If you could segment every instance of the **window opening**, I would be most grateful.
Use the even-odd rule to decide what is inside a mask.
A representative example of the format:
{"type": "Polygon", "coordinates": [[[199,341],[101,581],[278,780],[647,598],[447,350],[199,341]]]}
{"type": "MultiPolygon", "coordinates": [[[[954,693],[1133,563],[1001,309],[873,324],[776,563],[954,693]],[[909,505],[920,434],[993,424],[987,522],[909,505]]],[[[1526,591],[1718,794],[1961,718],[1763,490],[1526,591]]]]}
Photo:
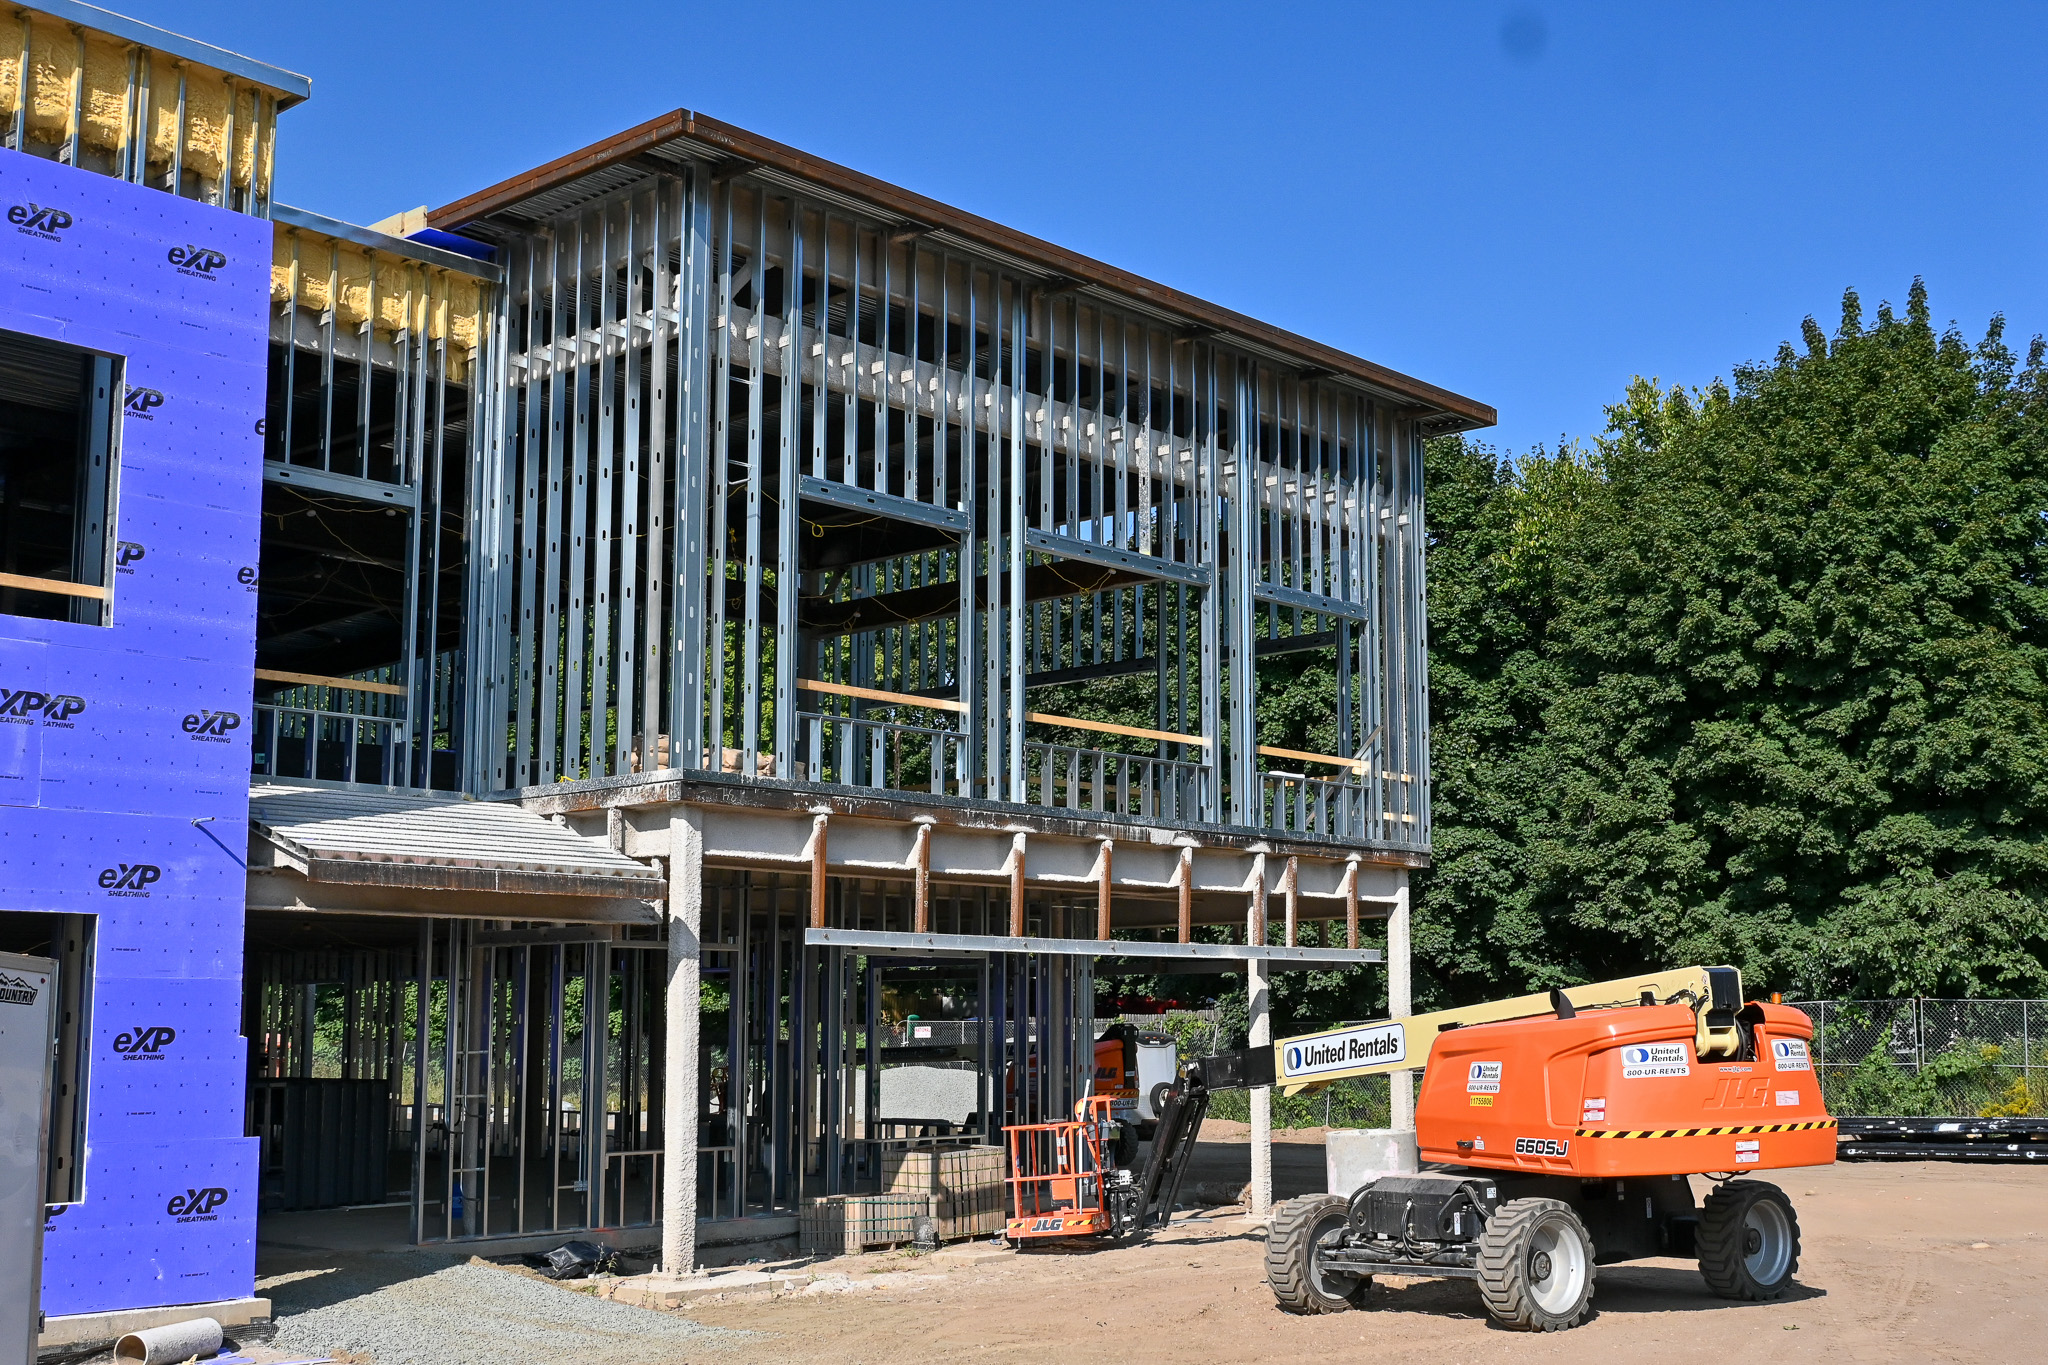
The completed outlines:
{"type": "Polygon", "coordinates": [[[137,405],[148,403],[149,390],[123,396],[121,359],[42,338],[0,329],[0,614],[94,625],[107,625],[111,577],[108,563],[119,401],[124,396],[137,405]]]}

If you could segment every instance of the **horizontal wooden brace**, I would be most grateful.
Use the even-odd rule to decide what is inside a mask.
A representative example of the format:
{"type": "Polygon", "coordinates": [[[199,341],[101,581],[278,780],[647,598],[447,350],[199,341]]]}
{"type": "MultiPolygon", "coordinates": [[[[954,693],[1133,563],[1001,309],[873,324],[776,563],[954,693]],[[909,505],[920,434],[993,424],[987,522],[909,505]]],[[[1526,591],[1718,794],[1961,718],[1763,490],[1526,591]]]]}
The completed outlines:
{"type": "Polygon", "coordinates": [[[110,597],[110,590],[101,586],[8,573],[0,573],[0,588],[10,588],[105,601],[110,597]]]}
{"type": "Polygon", "coordinates": [[[406,689],[399,685],[312,674],[257,668],[254,672],[255,679],[261,681],[326,687],[334,689],[402,696],[406,695],[406,689]]]}

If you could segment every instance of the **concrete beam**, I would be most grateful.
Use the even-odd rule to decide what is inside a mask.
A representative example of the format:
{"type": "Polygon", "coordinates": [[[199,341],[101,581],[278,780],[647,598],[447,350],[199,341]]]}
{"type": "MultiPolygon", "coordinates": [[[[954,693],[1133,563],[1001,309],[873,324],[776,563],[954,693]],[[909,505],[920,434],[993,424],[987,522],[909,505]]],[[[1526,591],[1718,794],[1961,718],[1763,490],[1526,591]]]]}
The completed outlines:
{"type": "Polygon", "coordinates": [[[1119,843],[1169,843],[1190,838],[1205,848],[1251,850],[1341,862],[1357,854],[1370,864],[1393,868],[1429,866],[1430,855],[1412,849],[1355,839],[1318,838],[1228,825],[1192,824],[1166,828],[1132,816],[1072,811],[917,792],[867,791],[732,773],[670,770],[663,773],[626,775],[558,783],[499,794],[536,813],[569,817],[615,808],[650,812],[679,804],[764,812],[829,812],[835,825],[844,817],[900,823],[925,816],[939,826],[1006,831],[1025,829],[1034,836],[1063,834],[1083,841],[1112,837],[1119,843]]]}
{"type": "MultiPolygon", "coordinates": [[[[1101,895],[1103,844],[1112,845],[1108,886],[1111,895],[1173,899],[1179,890],[1183,849],[1188,849],[1188,890],[1195,897],[1224,897],[1235,907],[1258,875],[1270,894],[1285,894],[1290,874],[1300,917],[1344,919],[1355,895],[1367,914],[1390,911],[1406,868],[1359,859],[1355,876],[1349,870],[1358,854],[1326,849],[1272,856],[1277,851],[1262,843],[1217,845],[1175,829],[1041,828],[1028,824],[950,823],[934,811],[907,808],[901,816],[830,814],[824,861],[828,875],[894,880],[1010,886],[1019,834],[1026,834],[1022,878],[1031,889],[1061,888],[1101,895]]],[[[812,868],[819,808],[678,805],[628,810],[623,828],[623,852],[634,857],[668,857],[674,811],[700,810],[706,866],[809,873],[812,868]]]]}

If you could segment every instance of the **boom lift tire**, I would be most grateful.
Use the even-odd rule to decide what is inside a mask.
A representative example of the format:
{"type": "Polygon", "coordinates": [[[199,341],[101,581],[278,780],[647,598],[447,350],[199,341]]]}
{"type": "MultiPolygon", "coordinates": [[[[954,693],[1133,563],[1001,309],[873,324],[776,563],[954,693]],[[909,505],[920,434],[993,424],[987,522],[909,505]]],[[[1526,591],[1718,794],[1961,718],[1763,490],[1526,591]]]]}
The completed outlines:
{"type": "Polygon", "coordinates": [[[1698,1232],[1699,1262],[1703,1278],[1715,1294],[1728,1299],[1763,1301],[1783,1297],[1798,1266],[1800,1247],[1798,1221],[1790,1200],[1777,1186],[1762,1181],[1738,1180],[1720,1185],[1704,1199],[1698,1232]]]}
{"type": "Polygon", "coordinates": [[[1478,1285],[1490,1316],[1514,1330],[1552,1332],[1576,1326],[1589,1310],[1595,1275],[1593,1243],[1580,1218],[1567,1204],[1550,1198],[1521,1198],[1504,1203],[1482,1231],[1477,1248],[1478,1285]]]}
{"type": "Polygon", "coordinates": [[[1327,1193],[1302,1196],[1284,1202],[1272,1210],[1266,1241],[1266,1277],[1280,1307],[1289,1313],[1311,1315],[1334,1313],[1361,1306],[1373,1283],[1370,1277],[1318,1272],[1314,1263],[1314,1246],[1324,1235],[1348,1222],[1349,1202],[1342,1196],[1327,1193]]]}

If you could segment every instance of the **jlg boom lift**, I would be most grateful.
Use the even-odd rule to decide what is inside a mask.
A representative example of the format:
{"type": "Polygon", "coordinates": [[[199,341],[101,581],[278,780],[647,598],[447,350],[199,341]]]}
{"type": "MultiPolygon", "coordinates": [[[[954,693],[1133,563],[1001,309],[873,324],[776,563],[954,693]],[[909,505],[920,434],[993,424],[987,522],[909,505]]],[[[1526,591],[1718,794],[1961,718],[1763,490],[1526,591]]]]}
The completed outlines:
{"type": "Polygon", "coordinates": [[[1114,1126],[1106,1099],[1084,1099],[1073,1122],[1011,1129],[1015,1217],[1008,1234],[1019,1245],[1138,1235],[1167,1221],[1212,1091],[1270,1083],[1296,1094],[1349,1078],[1426,1066],[1415,1113],[1420,1172],[1383,1177],[1354,1192],[1308,1195],[1279,1205],[1268,1224],[1267,1278],[1282,1309],[1299,1313],[1335,1312],[1360,1304],[1376,1273],[1473,1278],[1492,1317],[1513,1328],[1549,1331],[1575,1326],[1588,1310],[1597,1265],[1657,1256],[1696,1257],[1708,1286],[1723,1297],[1757,1300],[1782,1296],[1799,1261],[1799,1230],[1790,1201],[1775,1185],[1740,1177],[1752,1171],[1832,1163],[1836,1137],[1808,1056],[1812,1022],[1797,1009],[1743,1000],[1739,973],[1731,967],[1694,967],[1283,1039],[1271,1048],[1193,1062],[1160,1118],[1151,1156],[1140,1173],[1104,1165],[1114,1126]],[[1687,1176],[1713,1176],[1717,1186],[1696,1206],[1687,1176]]]}

